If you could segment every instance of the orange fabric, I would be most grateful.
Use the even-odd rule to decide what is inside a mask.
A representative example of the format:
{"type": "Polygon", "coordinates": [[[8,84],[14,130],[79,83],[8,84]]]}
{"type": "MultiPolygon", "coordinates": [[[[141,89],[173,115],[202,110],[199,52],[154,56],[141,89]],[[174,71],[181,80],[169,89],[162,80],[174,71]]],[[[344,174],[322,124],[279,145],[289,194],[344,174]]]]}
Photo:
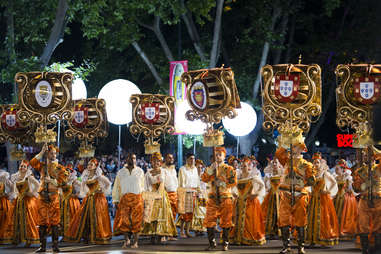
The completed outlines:
{"type": "Polygon", "coordinates": [[[12,231],[8,229],[10,229],[12,224],[12,206],[7,196],[0,196],[0,243],[11,243],[12,237],[12,231]]]}
{"type": "MultiPolygon", "coordinates": [[[[233,167],[230,166],[226,164],[221,164],[218,168],[216,175],[219,180],[224,182],[227,186],[224,188],[219,187],[219,193],[220,197],[231,198],[232,196],[231,192],[231,188],[237,185],[237,179],[236,172],[233,167]]],[[[212,182],[211,187],[209,194],[209,198],[210,197],[216,196],[215,174],[209,175],[206,170],[201,176],[201,180],[206,183],[211,182],[212,182]]]]}
{"type": "Polygon", "coordinates": [[[371,232],[379,234],[381,233],[381,199],[374,199],[374,208],[370,208],[368,205],[368,201],[364,199],[360,199],[358,206],[358,232],[360,234],[369,233],[371,232]]]}
{"type": "MultiPolygon", "coordinates": [[[[64,185],[67,181],[69,173],[69,171],[63,166],[57,163],[57,164],[53,163],[49,163],[51,164],[48,164],[48,171],[49,175],[51,178],[56,180],[58,185],[60,186],[64,185]]],[[[41,192],[45,187],[45,183],[44,179],[45,173],[44,166],[46,165],[35,158],[33,158],[30,162],[30,164],[35,170],[40,172],[41,178],[40,190],[38,191],[41,192]]],[[[49,184],[49,191],[57,191],[58,188],[52,184],[49,184]]]]}
{"type": "Polygon", "coordinates": [[[182,214],[181,216],[181,220],[185,222],[191,222],[193,217],[193,213],[185,213],[187,214],[182,214]]]}
{"type": "Polygon", "coordinates": [[[204,221],[203,226],[207,228],[211,228],[216,226],[217,218],[220,218],[220,221],[219,226],[222,228],[229,228],[233,226],[232,220],[233,210],[233,202],[231,198],[227,198],[221,199],[221,201],[219,205],[217,205],[215,200],[211,198],[209,198],[207,204],[206,211],[206,215],[204,221]]]}
{"type": "Polygon", "coordinates": [[[170,203],[173,216],[174,221],[176,219],[177,211],[178,199],[177,192],[167,192],[169,200],[170,203]]]}
{"type": "Polygon", "coordinates": [[[279,208],[279,191],[272,188],[267,194],[264,199],[261,206],[262,207],[262,211],[263,219],[265,227],[265,234],[268,235],[279,235],[278,228],[278,220],[279,216],[278,212],[279,208]]]}
{"type": "Polygon", "coordinates": [[[303,227],[307,225],[307,208],[309,200],[309,196],[306,194],[301,194],[295,198],[295,203],[293,207],[291,207],[291,193],[284,191],[280,191],[280,201],[279,218],[278,227],[290,226],[299,227],[303,227]]]}
{"type": "Polygon", "coordinates": [[[20,195],[13,202],[12,222],[10,231],[12,232],[13,244],[25,243],[33,244],[39,242],[38,223],[38,204],[39,202],[37,198],[20,195]]]}
{"type": "Polygon", "coordinates": [[[81,204],[80,203],[79,199],[75,196],[71,194],[72,190],[73,189],[69,188],[69,193],[68,194],[63,196],[61,200],[61,226],[63,230],[63,235],[64,235],[68,228],[74,216],[77,212],[79,209],[81,204]]]}
{"type": "Polygon", "coordinates": [[[60,202],[59,195],[57,194],[50,194],[49,196],[50,200],[49,202],[45,202],[45,198],[40,195],[39,199],[38,200],[38,225],[49,226],[55,226],[60,224],[60,202]]]}
{"type": "Polygon", "coordinates": [[[108,210],[108,204],[105,195],[102,193],[89,193],[84,199],[82,203],[80,208],[73,218],[69,227],[65,235],[65,240],[76,242],[80,242],[81,238],[88,239],[90,244],[103,244],[108,243],[112,236],[111,231],[111,225],[110,218],[108,210]]]}
{"type": "Polygon", "coordinates": [[[114,235],[118,235],[123,234],[129,232],[136,233],[142,230],[143,217],[144,205],[142,195],[138,194],[129,193],[123,195],[118,206],[115,217],[114,222],[114,227],[113,229],[114,235]]]}
{"type": "Polygon", "coordinates": [[[351,192],[345,192],[345,184],[338,182],[339,190],[334,200],[335,208],[337,215],[339,223],[339,234],[341,238],[346,238],[353,239],[357,231],[358,210],[358,206],[357,201],[355,195],[351,192]]]}

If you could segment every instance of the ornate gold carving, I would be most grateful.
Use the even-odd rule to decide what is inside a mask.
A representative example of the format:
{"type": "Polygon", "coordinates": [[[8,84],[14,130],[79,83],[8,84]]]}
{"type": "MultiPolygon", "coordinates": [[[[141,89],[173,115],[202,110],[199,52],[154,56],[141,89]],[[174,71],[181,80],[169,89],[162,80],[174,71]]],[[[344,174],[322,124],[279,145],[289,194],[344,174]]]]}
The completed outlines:
{"type": "Polygon", "coordinates": [[[105,107],[105,102],[103,99],[92,98],[77,100],[73,102],[71,118],[67,120],[68,128],[65,132],[65,138],[72,139],[76,138],[80,140],[84,140],[91,141],[98,137],[102,138],[107,137],[108,133],[108,129],[107,118],[105,107]]]}
{"type": "MultiPolygon", "coordinates": [[[[356,133],[361,133],[360,137],[365,137],[363,132],[364,127],[360,124],[364,123],[368,124],[372,117],[372,108],[370,104],[361,104],[355,94],[355,88],[354,84],[356,80],[362,77],[374,77],[381,79],[380,69],[381,71],[381,65],[359,64],[352,64],[348,65],[338,65],[335,71],[337,79],[336,98],[337,107],[336,108],[337,113],[336,122],[337,126],[341,129],[348,127],[355,129],[356,133]]],[[[369,126],[365,128],[371,131],[369,126]]]]}
{"type": "Polygon", "coordinates": [[[57,133],[53,130],[55,129],[47,129],[47,127],[43,125],[40,125],[36,130],[34,134],[36,143],[52,143],[56,142],[57,133]]]}
{"type": "Polygon", "coordinates": [[[321,70],[319,66],[315,64],[310,65],[298,64],[281,64],[279,65],[267,65],[262,68],[261,72],[263,79],[262,91],[264,120],[263,124],[263,128],[268,131],[273,131],[290,120],[293,126],[297,126],[305,133],[309,131],[311,122],[316,122],[321,114],[321,70]],[[293,75],[291,74],[298,75],[299,86],[295,92],[296,96],[291,98],[292,102],[283,102],[275,95],[275,87],[276,79],[283,75],[287,77],[293,75]]]}
{"type": "Polygon", "coordinates": [[[79,158],[90,158],[94,157],[95,151],[95,147],[90,144],[89,144],[86,142],[81,142],[81,144],[79,148],[78,155],[79,158]]]}
{"type": "Polygon", "coordinates": [[[290,121],[286,121],[286,123],[282,124],[278,129],[278,130],[280,134],[277,138],[278,146],[287,149],[289,148],[291,144],[294,145],[304,143],[304,138],[302,134],[303,132],[298,126],[292,125],[290,121]]]}
{"type": "Polygon", "coordinates": [[[154,149],[156,152],[159,143],[153,139],[160,137],[163,133],[172,134],[174,131],[174,98],[175,97],[157,94],[138,94],[131,96],[130,101],[132,104],[132,124],[130,127],[130,132],[134,135],[142,134],[148,139],[145,143],[146,153],[151,153],[154,149]],[[145,108],[150,109],[146,114],[145,108]],[[149,116],[150,113],[154,114],[149,116]]]}
{"type": "Polygon", "coordinates": [[[206,133],[203,134],[203,146],[206,147],[211,147],[220,146],[224,144],[224,132],[213,128],[213,126],[209,126],[207,129],[206,133]]]}
{"type": "Polygon", "coordinates": [[[204,69],[182,73],[182,80],[187,86],[187,98],[192,110],[189,110],[186,114],[187,119],[192,121],[196,119],[200,119],[206,123],[219,123],[223,117],[235,118],[236,114],[235,108],[240,108],[240,101],[238,92],[234,78],[234,72],[229,68],[215,68],[213,69],[204,69]]]}
{"type": "Polygon", "coordinates": [[[38,124],[42,124],[44,125],[56,123],[59,119],[68,120],[71,116],[71,85],[73,78],[73,73],[41,72],[29,72],[27,73],[16,73],[15,80],[18,86],[18,94],[20,107],[20,111],[18,113],[18,117],[21,122],[31,121],[31,120],[38,124]]]}

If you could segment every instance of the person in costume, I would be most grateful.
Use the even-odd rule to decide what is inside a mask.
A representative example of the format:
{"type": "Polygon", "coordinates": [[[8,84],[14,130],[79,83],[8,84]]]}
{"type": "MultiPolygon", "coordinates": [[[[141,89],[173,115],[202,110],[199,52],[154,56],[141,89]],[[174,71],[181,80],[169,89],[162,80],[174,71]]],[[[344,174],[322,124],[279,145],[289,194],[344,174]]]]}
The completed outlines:
{"type": "Polygon", "coordinates": [[[81,183],[77,177],[77,170],[73,169],[73,165],[69,164],[67,167],[70,173],[69,176],[68,181],[66,185],[62,186],[62,194],[60,202],[61,212],[61,223],[62,235],[64,236],[70,224],[72,219],[79,209],[81,205],[78,196],[80,191],[81,183]]]}
{"type": "Polygon", "coordinates": [[[358,207],[356,197],[357,193],[354,192],[352,185],[353,183],[352,172],[347,166],[345,160],[340,160],[337,167],[335,167],[335,173],[333,174],[337,182],[338,186],[338,190],[337,194],[334,199],[334,204],[338,219],[339,227],[339,235],[340,239],[349,240],[354,239],[357,231],[358,207]]]}
{"type": "Polygon", "coordinates": [[[309,201],[309,194],[310,190],[308,186],[312,185],[314,181],[313,170],[313,165],[304,159],[302,153],[307,151],[307,150],[301,135],[293,140],[292,158],[293,162],[293,171],[290,170],[291,158],[285,165],[285,174],[281,181],[279,197],[280,197],[278,226],[281,229],[283,248],[280,253],[291,253],[290,238],[290,229],[296,229],[298,242],[298,254],[305,253],[304,247],[305,241],[305,228],[307,224],[307,209],[309,201]],[[294,189],[294,201],[292,193],[294,189]],[[291,172],[295,172],[292,176],[291,172]]]}
{"type": "Polygon", "coordinates": [[[58,163],[57,154],[60,151],[54,146],[45,144],[39,154],[38,154],[30,161],[30,165],[41,174],[41,182],[39,191],[38,206],[38,221],[39,229],[40,247],[37,252],[46,252],[46,238],[49,231],[47,230],[51,229],[53,242],[53,252],[59,252],[58,244],[59,228],[61,218],[60,209],[60,198],[59,194],[68,181],[69,172],[66,168],[58,163]],[[42,161],[43,157],[47,158],[42,161]]]}
{"type": "Polygon", "coordinates": [[[228,165],[232,166],[236,172],[237,178],[239,178],[241,172],[240,165],[240,160],[236,157],[234,155],[230,155],[227,160],[228,165]]]}
{"type": "Polygon", "coordinates": [[[199,178],[200,184],[200,190],[197,194],[197,196],[195,204],[194,212],[191,225],[191,230],[195,232],[197,236],[201,236],[205,231],[206,233],[206,229],[203,225],[203,222],[205,218],[206,212],[207,190],[207,184],[201,181],[201,176],[205,169],[205,165],[203,161],[199,159],[197,159],[195,163],[197,170],[199,178]]]}
{"type": "Polygon", "coordinates": [[[264,170],[265,175],[264,180],[267,193],[262,204],[262,209],[264,218],[265,228],[265,232],[266,236],[270,239],[274,239],[275,237],[280,236],[280,233],[278,225],[279,211],[279,189],[281,176],[284,174],[284,168],[276,157],[268,163],[264,170]]]}
{"type": "Polygon", "coordinates": [[[144,171],[140,168],[136,166],[136,154],[130,153],[127,157],[127,163],[123,168],[118,171],[114,184],[112,194],[113,202],[117,207],[116,215],[114,221],[114,227],[113,229],[114,235],[119,235],[124,234],[125,238],[123,249],[130,245],[130,239],[132,234],[134,236],[132,245],[131,243],[131,248],[138,248],[138,241],[139,233],[142,229],[144,205],[142,194],[144,190],[145,182],[144,171]]]}
{"type": "Polygon", "coordinates": [[[186,165],[182,166],[179,171],[179,187],[178,191],[179,195],[179,213],[181,208],[182,213],[180,219],[181,228],[180,232],[180,236],[185,238],[193,236],[190,233],[191,224],[193,217],[195,207],[196,197],[200,191],[200,178],[197,169],[195,165],[195,156],[192,154],[187,154],[186,165]],[[184,229],[184,224],[185,226],[185,232],[184,229]]]}
{"type": "Polygon", "coordinates": [[[363,254],[372,253],[370,252],[368,235],[371,231],[375,238],[375,250],[381,250],[381,162],[380,164],[381,157],[381,153],[376,153],[372,159],[372,165],[371,169],[372,173],[369,178],[368,165],[364,165],[356,169],[353,175],[354,179],[353,187],[356,192],[360,193],[360,199],[358,205],[358,212],[357,231],[360,236],[361,248],[363,254]]]}
{"type": "MultiPolygon", "coordinates": [[[[174,158],[173,154],[166,154],[165,158],[165,162],[163,166],[162,167],[166,172],[167,177],[164,185],[171,205],[171,207],[173,218],[175,221],[178,211],[178,195],[177,191],[178,187],[178,183],[177,172],[174,163],[174,158]]],[[[168,240],[172,241],[176,241],[178,239],[173,237],[168,237],[168,240]]],[[[165,240],[165,238],[162,239],[165,240]]]]}
{"type": "Polygon", "coordinates": [[[80,242],[83,238],[87,243],[94,244],[108,244],[111,237],[111,225],[106,196],[110,194],[111,190],[111,183],[108,178],[103,175],[97,159],[93,158],[88,163],[87,167],[83,172],[81,176],[82,182],[79,196],[83,198],[82,204],[77,212],[72,219],[65,236],[65,240],[75,242],[80,242]]]}
{"type": "Polygon", "coordinates": [[[312,188],[312,192],[309,207],[306,242],[312,245],[318,244],[326,246],[338,244],[339,234],[338,220],[331,196],[335,196],[338,190],[336,180],[329,171],[329,168],[326,161],[321,157],[321,153],[315,153],[313,156],[313,161],[315,176],[315,181],[312,188]]]}
{"type": "MultiPolygon", "coordinates": [[[[12,206],[10,200],[12,196],[12,184],[9,178],[9,173],[3,170],[0,170],[0,230],[0,244],[8,244],[12,242],[12,229],[11,231],[12,223],[12,206]]],[[[37,239],[38,241],[38,236],[37,239]]],[[[29,244],[31,243],[26,243],[29,244]]]]}
{"type": "Polygon", "coordinates": [[[220,221],[219,225],[223,230],[222,236],[223,242],[223,249],[224,251],[228,250],[229,240],[229,231],[233,225],[232,218],[233,210],[232,189],[237,183],[237,177],[234,168],[224,163],[226,152],[225,147],[216,147],[214,152],[215,160],[211,166],[207,168],[205,172],[202,174],[201,179],[206,183],[211,183],[211,187],[208,198],[206,216],[205,215],[204,225],[207,229],[208,234],[209,246],[206,250],[212,250],[216,248],[216,242],[214,232],[218,216],[220,217],[220,221]]]}
{"type": "Polygon", "coordinates": [[[162,161],[162,157],[160,153],[157,152],[152,154],[151,161],[152,169],[147,170],[145,177],[147,193],[145,199],[144,224],[142,232],[142,235],[146,235],[151,236],[151,240],[153,244],[163,241],[166,236],[171,237],[176,237],[177,233],[169,198],[165,188],[166,183],[169,181],[166,179],[171,177],[166,170],[161,167],[162,161]]]}
{"type": "Polygon", "coordinates": [[[231,242],[236,244],[255,245],[261,245],[265,243],[265,232],[264,221],[259,197],[263,197],[265,194],[265,185],[260,175],[252,169],[252,161],[248,158],[244,158],[241,164],[241,174],[236,187],[238,192],[238,197],[235,204],[234,223],[235,225],[230,234],[231,242]]]}

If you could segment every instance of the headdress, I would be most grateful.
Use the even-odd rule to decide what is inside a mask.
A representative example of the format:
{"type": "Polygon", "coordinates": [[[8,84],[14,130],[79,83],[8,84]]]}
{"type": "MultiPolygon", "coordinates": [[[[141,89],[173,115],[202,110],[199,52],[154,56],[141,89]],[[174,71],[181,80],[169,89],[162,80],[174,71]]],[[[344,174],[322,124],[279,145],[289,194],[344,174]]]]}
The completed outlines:
{"type": "Polygon", "coordinates": [[[225,147],[215,147],[215,152],[221,152],[225,154],[226,156],[226,151],[225,147]]]}
{"type": "Polygon", "coordinates": [[[313,160],[320,159],[322,159],[322,154],[319,152],[318,152],[314,153],[314,155],[312,157],[313,160]]]}
{"type": "Polygon", "coordinates": [[[152,154],[151,157],[151,161],[153,161],[155,159],[161,161],[162,161],[162,157],[161,153],[157,152],[156,152],[152,154]]]}
{"type": "Polygon", "coordinates": [[[203,161],[199,159],[197,159],[195,163],[195,165],[198,165],[199,164],[205,167],[205,165],[203,161]]]}

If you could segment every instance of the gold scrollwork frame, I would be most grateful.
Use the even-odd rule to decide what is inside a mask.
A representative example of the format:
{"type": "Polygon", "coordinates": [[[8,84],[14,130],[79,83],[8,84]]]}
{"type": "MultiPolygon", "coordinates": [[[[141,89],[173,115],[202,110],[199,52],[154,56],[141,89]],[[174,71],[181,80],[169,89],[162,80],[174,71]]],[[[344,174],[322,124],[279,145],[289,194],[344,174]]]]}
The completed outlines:
{"type": "Polygon", "coordinates": [[[223,117],[227,117],[231,119],[237,115],[235,109],[240,107],[240,100],[234,77],[234,73],[231,68],[215,68],[211,69],[202,69],[183,73],[181,79],[187,86],[187,94],[188,102],[192,109],[186,112],[187,119],[192,121],[199,119],[206,123],[220,123],[223,117]],[[212,107],[208,104],[205,109],[201,110],[192,103],[190,89],[193,82],[198,80],[213,80],[213,87],[219,87],[222,93],[219,99],[212,98],[211,92],[207,92],[207,100],[209,104],[214,101],[216,106],[212,107]]]}
{"type": "Polygon", "coordinates": [[[376,71],[381,69],[381,65],[361,64],[341,64],[336,67],[335,73],[337,78],[336,99],[337,106],[336,109],[336,123],[339,128],[343,129],[347,127],[352,128],[358,133],[362,133],[364,135],[363,130],[368,129],[371,133],[370,126],[363,126],[364,124],[369,125],[372,117],[372,106],[368,104],[362,104],[355,100],[353,79],[365,74],[381,76],[381,74],[376,71]]]}
{"type": "Polygon", "coordinates": [[[130,131],[133,135],[137,135],[141,133],[148,138],[157,138],[164,133],[171,134],[174,132],[174,106],[175,100],[173,96],[162,95],[158,94],[136,94],[131,96],[130,101],[132,105],[132,119],[133,121],[130,127],[130,131]],[[153,124],[148,124],[142,121],[140,114],[141,114],[141,105],[146,102],[155,103],[159,103],[160,116],[158,122],[153,124]]]}
{"type": "Polygon", "coordinates": [[[88,123],[85,127],[81,128],[73,124],[74,112],[71,117],[67,122],[68,128],[65,132],[65,137],[69,139],[74,139],[92,141],[97,137],[102,138],[107,137],[108,133],[108,127],[106,111],[105,106],[105,102],[103,99],[93,98],[87,98],[89,99],[76,100],[73,102],[72,111],[73,113],[76,106],[81,105],[87,108],[88,116],[88,123]]]}
{"type": "Polygon", "coordinates": [[[261,73],[263,80],[263,84],[262,91],[264,120],[263,125],[264,130],[269,131],[273,131],[287,122],[291,122],[293,126],[300,128],[305,134],[309,131],[311,123],[316,122],[319,118],[322,111],[321,102],[321,69],[319,65],[315,64],[308,65],[300,64],[282,64],[273,66],[267,65],[261,69],[261,73]],[[287,75],[294,72],[300,73],[299,99],[291,103],[277,101],[274,90],[275,76],[284,74],[287,75]]]}
{"type": "Polygon", "coordinates": [[[18,86],[18,94],[20,109],[17,115],[19,120],[22,122],[31,121],[31,120],[37,124],[47,125],[56,123],[59,120],[67,120],[72,117],[71,104],[71,87],[73,79],[73,74],[68,72],[64,73],[54,72],[29,72],[25,73],[16,73],[15,80],[18,86]],[[47,81],[51,85],[52,93],[52,102],[47,107],[43,107],[37,103],[35,96],[36,90],[36,85],[43,80],[47,81]]]}

